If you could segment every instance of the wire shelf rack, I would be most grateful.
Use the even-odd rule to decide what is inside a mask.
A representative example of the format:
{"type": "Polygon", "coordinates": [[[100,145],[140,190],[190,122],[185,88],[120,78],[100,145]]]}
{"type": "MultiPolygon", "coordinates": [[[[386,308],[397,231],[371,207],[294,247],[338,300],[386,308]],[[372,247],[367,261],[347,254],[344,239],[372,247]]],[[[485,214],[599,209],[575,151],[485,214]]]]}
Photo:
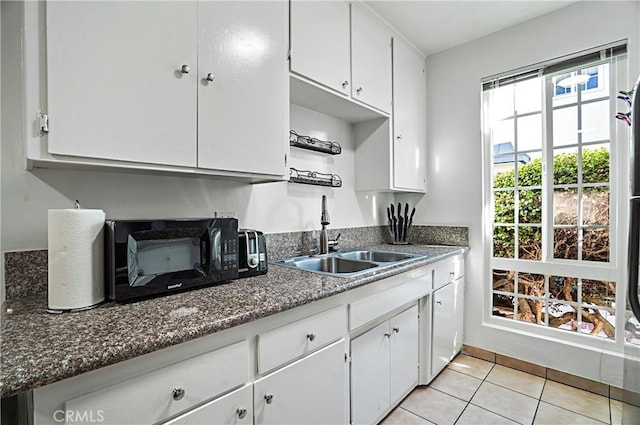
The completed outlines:
{"type": "Polygon", "coordinates": [[[336,174],[329,174],[306,170],[301,170],[291,167],[290,170],[289,182],[312,185],[335,187],[342,187],[342,179],[336,174]]]}
{"type": "Polygon", "coordinates": [[[315,138],[309,136],[299,135],[293,130],[290,130],[290,136],[289,138],[290,146],[293,146],[305,149],[329,154],[333,155],[337,155],[341,153],[341,146],[339,143],[330,141],[325,141],[315,138]]]}

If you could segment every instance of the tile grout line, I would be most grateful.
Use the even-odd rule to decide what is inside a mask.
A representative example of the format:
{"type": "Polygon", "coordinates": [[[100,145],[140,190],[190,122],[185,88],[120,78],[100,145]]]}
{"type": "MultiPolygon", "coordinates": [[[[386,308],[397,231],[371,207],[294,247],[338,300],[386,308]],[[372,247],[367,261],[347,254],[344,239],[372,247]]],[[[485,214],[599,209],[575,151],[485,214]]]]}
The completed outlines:
{"type": "MultiPolygon", "coordinates": [[[[454,423],[455,424],[460,418],[468,406],[475,395],[479,390],[483,383],[487,382],[488,383],[524,396],[532,398],[535,400],[536,398],[524,393],[515,390],[492,382],[487,380],[487,378],[496,365],[500,365],[498,363],[492,362],[493,364],[474,393],[469,400],[467,404],[463,410],[454,423]]],[[[489,412],[495,415],[499,416],[516,423],[520,423],[516,421],[503,415],[474,404],[472,404],[476,407],[480,408],[489,412]]],[[[546,383],[547,379],[545,376],[543,387],[539,397],[537,398],[538,402],[536,409],[532,418],[531,424],[535,418],[539,404],[541,400],[542,392],[546,383]]],[[[452,370],[466,375],[478,379],[480,379],[472,375],[461,372],[454,369],[450,369],[452,370]]],[[[511,369],[534,376],[538,376],[536,375],[513,368],[509,368],[511,369]]],[[[458,398],[456,397],[444,392],[433,388],[435,390],[453,397],[458,398]]],[[[508,366],[501,365],[501,366],[508,367],[508,366]]],[[[465,400],[459,399],[463,401],[465,400]]]]}
{"type": "Polygon", "coordinates": [[[547,383],[547,379],[545,376],[544,381],[544,382],[538,398],[538,402],[532,420],[532,424],[534,423],[537,416],[538,411],[540,406],[540,404],[542,401],[542,396],[547,383]]]}
{"type": "MultiPolygon", "coordinates": [[[[471,401],[476,394],[479,390],[482,385],[486,380],[486,379],[494,368],[496,363],[494,362],[490,369],[489,369],[487,373],[482,380],[480,384],[474,392],[467,402],[467,404],[465,407],[458,416],[454,422],[454,425],[458,422],[471,403],[471,401]]],[[[490,412],[494,414],[496,413],[494,412],[490,412]]]]}

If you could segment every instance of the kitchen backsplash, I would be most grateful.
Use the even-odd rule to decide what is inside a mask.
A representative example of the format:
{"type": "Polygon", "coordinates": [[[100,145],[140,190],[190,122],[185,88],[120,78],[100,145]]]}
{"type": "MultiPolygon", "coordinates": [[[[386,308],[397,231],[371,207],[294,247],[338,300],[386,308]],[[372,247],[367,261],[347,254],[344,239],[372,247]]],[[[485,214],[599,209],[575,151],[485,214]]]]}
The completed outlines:
{"type": "MultiPolygon", "coordinates": [[[[5,270],[5,292],[7,300],[46,294],[48,274],[47,250],[4,252],[5,270]]],[[[270,261],[278,260],[290,257],[310,254],[317,246],[319,235],[319,230],[311,231],[272,233],[266,235],[268,257],[270,261]]],[[[468,227],[460,226],[426,226],[414,225],[408,237],[410,243],[432,245],[468,246],[468,227]]],[[[340,234],[338,249],[351,249],[392,242],[392,238],[387,226],[371,226],[367,227],[328,229],[329,239],[335,239],[340,234]]]]}
{"type": "Polygon", "coordinates": [[[48,261],[47,250],[31,250],[27,251],[4,252],[5,288],[5,296],[7,300],[27,297],[40,294],[46,294],[47,290],[48,272],[48,261]]]}

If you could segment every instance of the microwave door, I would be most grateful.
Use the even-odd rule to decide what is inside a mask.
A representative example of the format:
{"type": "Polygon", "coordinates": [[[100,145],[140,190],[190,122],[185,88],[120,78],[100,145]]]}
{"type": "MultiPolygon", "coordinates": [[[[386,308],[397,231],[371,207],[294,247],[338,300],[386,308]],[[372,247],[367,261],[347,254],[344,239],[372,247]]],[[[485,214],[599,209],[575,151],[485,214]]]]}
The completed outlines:
{"type": "Polygon", "coordinates": [[[195,278],[207,276],[200,263],[201,256],[201,240],[200,231],[193,235],[184,234],[180,237],[167,231],[157,232],[150,231],[143,235],[130,234],[128,244],[128,262],[129,284],[132,287],[146,286],[152,284],[166,284],[173,276],[178,278],[183,277],[195,278]]]}

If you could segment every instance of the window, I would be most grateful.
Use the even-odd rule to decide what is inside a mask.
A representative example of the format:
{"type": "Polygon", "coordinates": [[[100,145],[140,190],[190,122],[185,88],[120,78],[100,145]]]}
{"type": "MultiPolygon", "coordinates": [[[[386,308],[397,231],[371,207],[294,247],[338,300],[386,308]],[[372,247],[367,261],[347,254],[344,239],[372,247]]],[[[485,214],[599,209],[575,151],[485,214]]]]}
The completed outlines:
{"type": "Polygon", "coordinates": [[[486,221],[491,230],[487,235],[491,289],[490,316],[502,324],[519,323],[564,338],[559,332],[570,332],[593,339],[616,340],[616,261],[627,261],[616,257],[616,246],[611,234],[616,205],[611,202],[625,200],[624,187],[615,184],[610,171],[616,167],[613,154],[617,141],[610,125],[616,89],[610,76],[617,72],[616,61],[624,56],[612,56],[604,60],[600,57],[561,69],[555,64],[553,72],[545,72],[546,68],[483,84],[483,123],[489,173],[485,174],[489,206],[486,221]]]}

